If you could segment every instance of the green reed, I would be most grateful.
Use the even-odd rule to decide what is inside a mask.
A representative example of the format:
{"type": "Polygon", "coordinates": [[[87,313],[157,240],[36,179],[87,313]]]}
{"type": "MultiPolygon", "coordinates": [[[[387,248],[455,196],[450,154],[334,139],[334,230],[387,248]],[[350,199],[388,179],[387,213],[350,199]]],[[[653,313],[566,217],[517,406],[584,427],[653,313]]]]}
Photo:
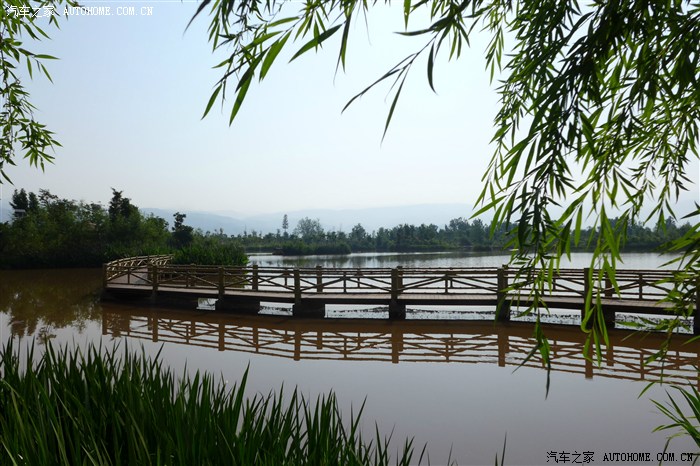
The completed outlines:
{"type": "MultiPolygon", "coordinates": [[[[666,445],[667,449],[672,438],[688,436],[700,447],[700,393],[693,385],[687,386],[671,386],[681,394],[685,401],[687,406],[677,403],[675,399],[667,392],[669,402],[665,405],[657,401],[652,400],[660,412],[673,422],[659,426],[654,431],[673,430],[677,431],[669,436],[666,445]],[[685,413],[689,411],[690,415],[685,413]]],[[[696,462],[698,456],[696,453],[696,462]]]]}
{"type": "MultiPolygon", "coordinates": [[[[128,348],[108,350],[92,345],[82,349],[55,349],[49,344],[39,358],[30,347],[22,357],[10,341],[2,348],[0,356],[0,464],[41,465],[115,464],[164,465],[186,464],[277,465],[305,464],[314,465],[390,465],[390,438],[383,438],[377,428],[373,439],[363,439],[360,433],[361,410],[343,421],[336,398],[332,393],[310,402],[294,391],[287,399],[282,392],[248,397],[244,395],[247,377],[247,370],[238,384],[232,388],[208,374],[178,377],[156,357],[130,352],[128,348]]],[[[395,465],[408,465],[413,455],[412,440],[406,440],[397,454],[395,465]]]]}

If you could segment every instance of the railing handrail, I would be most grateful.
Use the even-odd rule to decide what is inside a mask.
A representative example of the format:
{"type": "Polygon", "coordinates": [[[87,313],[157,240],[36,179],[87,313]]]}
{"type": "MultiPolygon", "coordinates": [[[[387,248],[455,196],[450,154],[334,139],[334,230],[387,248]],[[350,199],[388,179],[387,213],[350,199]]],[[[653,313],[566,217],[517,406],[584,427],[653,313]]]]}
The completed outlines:
{"type": "MultiPolygon", "coordinates": [[[[173,257],[173,254],[156,255],[138,256],[116,259],[103,265],[103,279],[105,287],[111,281],[124,276],[128,277],[127,283],[130,283],[130,275],[134,272],[136,272],[145,267],[147,272],[149,266],[155,265],[156,266],[169,264],[173,257]]],[[[148,273],[145,279],[148,280],[148,273]]]]}
{"type": "Polygon", "coordinates": [[[159,255],[154,255],[136,256],[117,259],[109,262],[104,265],[110,267],[120,266],[133,263],[141,263],[145,264],[154,263],[160,263],[158,262],[169,263],[172,259],[174,254],[163,254],[159,255]]]}

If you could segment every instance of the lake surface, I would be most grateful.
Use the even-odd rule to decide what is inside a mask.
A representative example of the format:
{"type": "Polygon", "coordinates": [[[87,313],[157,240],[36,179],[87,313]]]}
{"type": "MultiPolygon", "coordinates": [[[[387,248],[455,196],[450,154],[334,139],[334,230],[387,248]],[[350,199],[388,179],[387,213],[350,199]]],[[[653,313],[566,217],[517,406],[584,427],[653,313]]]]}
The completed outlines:
{"type": "MultiPolygon", "coordinates": [[[[577,326],[547,326],[546,331],[555,353],[549,396],[545,397],[546,373],[535,359],[515,371],[530,350],[532,325],[522,321],[496,327],[490,320],[430,322],[415,319],[402,322],[360,319],[294,320],[283,313],[265,316],[242,316],[202,310],[181,311],[100,303],[101,270],[0,271],[0,337],[28,343],[48,341],[81,345],[95,341],[107,346],[118,344],[153,354],[160,350],[165,361],[177,371],[210,370],[233,385],[248,366],[250,370],[248,393],[267,393],[283,386],[287,394],[295,387],[310,399],[333,390],[347,413],[364,404],[364,430],[372,436],[376,420],[381,432],[400,442],[412,436],[419,452],[426,442],[432,464],[446,464],[449,458],[461,465],[493,464],[507,436],[506,465],[552,464],[635,464],[639,462],[604,461],[612,453],[649,453],[654,465],[665,444],[667,433],[651,432],[666,421],[649,400],[665,401],[667,386],[654,386],[640,398],[638,394],[661,374],[661,364],[642,364],[661,343],[661,335],[642,336],[619,330],[611,331],[611,346],[604,349],[601,366],[582,356],[585,337],[577,326]]],[[[507,256],[448,254],[360,254],[343,257],[286,258],[254,255],[252,262],[268,266],[291,265],[338,267],[449,266],[499,266],[507,262],[507,256]]],[[[698,384],[699,343],[681,344],[688,338],[678,334],[663,370],[668,380],[698,384]]],[[[636,254],[625,257],[625,268],[657,268],[669,259],[651,254],[636,254]]],[[[680,454],[698,450],[689,438],[673,439],[668,450],[675,457],[664,464],[686,464],[680,454]]],[[[572,256],[571,267],[587,267],[588,257],[582,254],[572,256]]],[[[484,318],[475,310],[470,318],[484,318]]]]}

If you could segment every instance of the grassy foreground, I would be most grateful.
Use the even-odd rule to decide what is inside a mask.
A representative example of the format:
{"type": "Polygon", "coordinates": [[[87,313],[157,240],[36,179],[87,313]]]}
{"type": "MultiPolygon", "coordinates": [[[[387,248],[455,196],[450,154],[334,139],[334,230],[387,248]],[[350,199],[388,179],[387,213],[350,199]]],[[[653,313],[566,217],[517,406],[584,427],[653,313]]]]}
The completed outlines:
{"type": "MultiPolygon", "coordinates": [[[[248,398],[244,396],[247,372],[237,386],[230,388],[206,374],[177,377],[156,358],[132,353],[128,349],[107,351],[93,346],[81,350],[55,349],[49,345],[39,358],[30,347],[22,357],[10,341],[0,351],[0,464],[45,465],[55,464],[76,465],[80,464],[197,465],[211,464],[258,465],[308,464],[317,465],[390,465],[388,439],[382,439],[377,429],[375,438],[366,442],[359,433],[360,412],[343,422],[336,398],[332,393],[311,403],[295,392],[286,401],[282,393],[248,398]]],[[[413,449],[411,440],[406,440],[395,461],[398,465],[410,464],[413,449]]]]}

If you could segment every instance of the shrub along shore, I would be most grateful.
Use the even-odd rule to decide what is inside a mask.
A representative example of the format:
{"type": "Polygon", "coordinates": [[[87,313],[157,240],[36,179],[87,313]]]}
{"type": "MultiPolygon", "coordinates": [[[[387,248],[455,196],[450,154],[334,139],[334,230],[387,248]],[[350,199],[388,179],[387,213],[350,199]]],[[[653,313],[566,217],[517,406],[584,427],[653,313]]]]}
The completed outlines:
{"type": "Polygon", "coordinates": [[[38,195],[21,190],[14,193],[11,204],[14,210],[14,219],[9,223],[0,223],[0,268],[40,268],[99,267],[104,263],[122,257],[157,254],[174,253],[174,263],[190,263],[224,265],[246,265],[247,257],[243,248],[237,240],[222,234],[214,235],[197,231],[185,224],[186,214],[175,213],[172,228],[164,219],[150,215],[145,215],[118,191],[114,190],[107,210],[100,205],[61,199],[45,190],[40,191],[38,195]]]}
{"type": "Polygon", "coordinates": [[[158,358],[130,352],[128,348],[108,350],[92,346],[79,350],[55,349],[49,344],[41,356],[36,358],[33,347],[20,356],[11,340],[2,348],[0,391],[0,464],[110,465],[115,464],[166,465],[221,464],[244,465],[295,465],[299,464],[338,465],[409,465],[413,457],[412,440],[405,440],[394,461],[390,457],[389,439],[381,438],[377,428],[375,439],[365,440],[360,433],[360,413],[343,418],[333,393],[310,402],[294,391],[287,399],[281,392],[245,398],[247,371],[233,388],[215,382],[211,375],[198,373],[177,378],[158,358]]]}

